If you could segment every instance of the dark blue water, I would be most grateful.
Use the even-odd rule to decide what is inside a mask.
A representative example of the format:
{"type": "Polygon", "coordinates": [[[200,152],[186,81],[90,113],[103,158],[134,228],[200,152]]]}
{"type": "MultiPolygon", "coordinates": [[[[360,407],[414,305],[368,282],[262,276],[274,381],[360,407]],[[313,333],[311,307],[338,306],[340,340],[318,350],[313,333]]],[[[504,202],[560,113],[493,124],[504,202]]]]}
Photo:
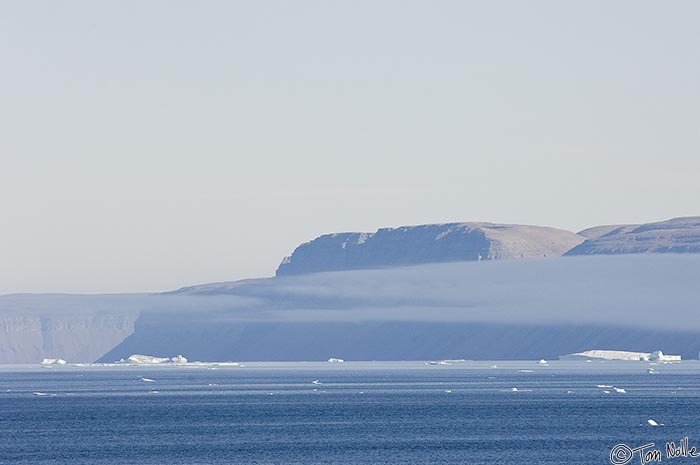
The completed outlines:
{"type": "Polygon", "coordinates": [[[700,363],[655,366],[657,374],[647,374],[648,364],[640,362],[599,363],[553,362],[547,367],[531,362],[458,363],[450,366],[428,366],[419,363],[253,364],[244,367],[132,368],[106,367],[0,368],[0,463],[7,464],[516,464],[606,464],[612,447],[621,442],[634,447],[653,442],[663,451],[663,463],[700,463],[700,459],[665,458],[665,443],[688,436],[691,444],[700,445],[700,363]],[[612,385],[626,389],[625,395],[596,385],[612,385]],[[647,419],[653,419],[665,426],[648,426],[647,419]]]}

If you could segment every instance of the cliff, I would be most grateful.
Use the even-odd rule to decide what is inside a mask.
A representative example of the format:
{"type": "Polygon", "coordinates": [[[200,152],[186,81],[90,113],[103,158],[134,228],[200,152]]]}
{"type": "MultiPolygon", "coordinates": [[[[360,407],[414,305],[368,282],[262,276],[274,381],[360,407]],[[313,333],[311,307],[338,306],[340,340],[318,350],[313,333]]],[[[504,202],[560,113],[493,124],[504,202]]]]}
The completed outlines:
{"type": "Polygon", "coordinates": [[[660,222],[636,225],[599,226],[581,231],[579,235],[586,237],[586,241],[570,250],[564,255],[590,255],[603,254],[607,255],[620,254],[665,253],[700,253],[700,217],[682,217],[660,222]]]}
{"type": "Polygon", "coordinates": [[[0,364],[37,363],[45,358],[65,359],[70,362],[90,362],[99,358],[120,343],[134,331],[134,326],[139,314],[128,302],[129,299],[111,296],[25,295],[0,295],[0,364]]]}
{"type": "Polygon", "coordinates": [[[487,223],[448,223],[380,229],[373,233],[343,233],[323,235],[296,248],[290,257],[286,257],[278,267],[276,275],[281,276],[330,271],[381,268],[432,263],[555,257],[560,256],[582,242],[584,238],[571,232],[553,228],[521,225],[510,225],[487,223]]]}

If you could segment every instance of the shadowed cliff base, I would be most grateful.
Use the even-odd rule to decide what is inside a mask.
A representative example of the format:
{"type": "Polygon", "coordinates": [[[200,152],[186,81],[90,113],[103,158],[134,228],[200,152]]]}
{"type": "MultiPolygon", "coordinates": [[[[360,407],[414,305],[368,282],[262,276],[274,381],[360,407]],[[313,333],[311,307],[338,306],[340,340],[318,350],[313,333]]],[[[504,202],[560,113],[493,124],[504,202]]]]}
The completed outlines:
{"type": "Polygon", "coordinates": [[[696,358],[700,349],[700,331],[690,332],[595,326],[508,325],[475,323],[386,322],[344,323],[340,322],[270,323],[214,323],[185,319],[162,324],[158,318],[152,318],[145,314],[138,320],[136,332],[114,349],[101,358],[100,362],[112,362],[136,353],[147,353],[161,356],[183,353],[189,360],[210,361],[324,361],[331,357],[359,361],[382,360],[413,360],[466,359],[480,360],[556,358],[560,355],[598,348],[649,352],[660,349],[669,353],[679,353],[685,358],[696,358]]]}

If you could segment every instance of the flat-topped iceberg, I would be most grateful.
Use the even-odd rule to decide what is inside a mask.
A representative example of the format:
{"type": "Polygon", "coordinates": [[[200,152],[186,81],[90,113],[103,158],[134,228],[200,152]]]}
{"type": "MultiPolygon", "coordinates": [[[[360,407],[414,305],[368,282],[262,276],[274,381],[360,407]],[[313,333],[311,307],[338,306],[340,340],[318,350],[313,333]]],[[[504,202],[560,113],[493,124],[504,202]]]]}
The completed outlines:
{"type": "Polygon", "coordinates": [[[180,355],[173,357],[168,358],[166,357],[159,357],[147,355],[136,354],[129,356],[127,360],[119,360],[123,363],[142,364],[155,364],[178,363],[186,363],[189,361],[184,356],[180,355]]]}
{"type": "Polygon", "coordinates": [[[65,360],[58,358],[57,359],[51,358],[44,358],[40,363],[43,365],[65,365],[67,362],[65,360]]]}
{"type": "Polygon", "coordinates": [[[664,355],[661,351],[657,351],[649,353],[643,352],[620,351],[610,350],[589,350],[587,351],[559,356],[559,360],[612,360],[635,361],[658,361],[662,362],[681,361],[681,355],[664,355]]]}

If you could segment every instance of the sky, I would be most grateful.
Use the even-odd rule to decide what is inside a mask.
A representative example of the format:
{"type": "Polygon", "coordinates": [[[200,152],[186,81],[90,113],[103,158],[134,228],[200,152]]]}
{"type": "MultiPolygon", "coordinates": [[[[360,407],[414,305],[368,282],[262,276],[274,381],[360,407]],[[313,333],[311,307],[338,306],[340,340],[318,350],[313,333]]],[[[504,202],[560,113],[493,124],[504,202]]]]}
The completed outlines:
{"type": "Polygon", "coordinates": [[[300,243],[325,233],[438,222],[483,221],[545,225],[577,231],[591,225],[646,222],[699,214],[700,122],[700,4],[696,2],[608,1],[332,1],[52,1],[0,2],[0,292],[126,292],[166,290],[192,284],[273,275],[279,261],[300,243]]]}

